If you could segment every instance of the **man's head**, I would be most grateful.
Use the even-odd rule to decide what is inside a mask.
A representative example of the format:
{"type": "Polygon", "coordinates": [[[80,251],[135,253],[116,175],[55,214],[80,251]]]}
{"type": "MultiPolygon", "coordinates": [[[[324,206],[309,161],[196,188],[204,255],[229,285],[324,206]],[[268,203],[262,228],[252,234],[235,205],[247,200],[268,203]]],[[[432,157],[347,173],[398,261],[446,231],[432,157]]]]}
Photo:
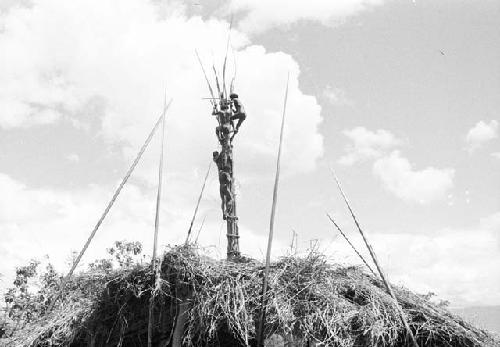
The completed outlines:
{"type": "Polygon", "coordinates": [[[214,151],[213,153],[213,157],[214,159],[218,158],[219,154],[219,152],[218,151],[214,151]]]}
{"type": "Polygon", "coordinates": [[[234,99],[238,98],[238,94],[235,93],[231,93],[230,95],[230,99],[234,99]]]}

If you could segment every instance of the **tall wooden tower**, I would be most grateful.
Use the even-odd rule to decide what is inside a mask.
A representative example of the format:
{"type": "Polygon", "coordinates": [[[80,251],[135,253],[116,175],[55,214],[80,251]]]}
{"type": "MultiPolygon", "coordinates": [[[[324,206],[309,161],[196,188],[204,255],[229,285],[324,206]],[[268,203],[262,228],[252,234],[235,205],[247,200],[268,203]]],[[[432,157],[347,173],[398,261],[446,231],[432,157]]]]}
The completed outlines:
{"type": "Polygon", "coordinates": [[[216,135],[220,145],[220,152],[214,152],[214,160],[217,165],[219,178],[221,201],[221,205],[223,217],[226,221],[227,231],[227,258],[232,259],[240,257],[239,242],[238,217],[237,218],[235,185],[234,162],[233,151],[234,125],[231,119],[233,113],[230,100],[221,97],[218,104],[214,103],[214,110],[212,114],[216,116],[218,123],[216,130],[216,135]]]}

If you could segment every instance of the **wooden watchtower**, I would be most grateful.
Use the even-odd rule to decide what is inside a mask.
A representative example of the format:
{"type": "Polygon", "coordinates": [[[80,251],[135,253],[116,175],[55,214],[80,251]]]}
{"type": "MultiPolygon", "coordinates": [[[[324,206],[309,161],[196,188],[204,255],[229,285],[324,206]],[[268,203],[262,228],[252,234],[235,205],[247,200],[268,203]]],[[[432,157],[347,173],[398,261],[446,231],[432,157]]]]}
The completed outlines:
{"type": "Polygon", "coordinates": [[[233,150],[234,125],[230,118],[233,114],[230,99],[224,98],[222,93],[218,103],[214,103],[214,109],[213,113],[216,117],[218,122],[216,133],[220,146],[219,158],[213,160],[217,163],[222,204],[223,214],[226,221],[227,231],[227,258],[230,260],[240,257],[239,242],[238,217],[237,218],[235,183],[234,162],[233,150]]]}

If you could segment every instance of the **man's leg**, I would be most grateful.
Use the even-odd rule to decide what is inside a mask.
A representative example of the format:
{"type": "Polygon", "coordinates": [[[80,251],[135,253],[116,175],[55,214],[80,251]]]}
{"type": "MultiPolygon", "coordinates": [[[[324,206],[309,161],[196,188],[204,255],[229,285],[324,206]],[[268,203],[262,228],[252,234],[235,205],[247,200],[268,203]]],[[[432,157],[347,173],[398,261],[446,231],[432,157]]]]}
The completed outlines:
{"type": "Polygon", "coordinates": [[[217,127],[216,128],[216,135],[219,141],[219,142],[223,141],[223,135],[222,128],[223,127],[219,126],[217,127]]]}
{"type": "Polygon", "coordinates": [[[232,216],[233,208],[233,201],[230,197],[229,199],[226,199],[226,214],[230,216],[232,216]]]}
{"type": "Polygon", "coordinates": [[[244,113],[239,113],[237,114],[232,116],[231,119],[232,120],[238,120],[237,124],[236,125],[235,131],[236,133],[239,129],[239,128],[243,122],[246,118],[246,114],[244,113]]]}
{"type": "Polygon", "coordinates": [[[223,215],[223,220],[226,220],[227,215],[226,212],[226,200],[224,192],[223,193],[223,189],[221,186],[220,190],[221,202],[221,208],[223,215]]]}
{"type": "Polygon", "coordinates": [[[225,210],[226,216],[231,215],[232,213],[232,195],[228,187],[226,185],[224,190],[225,200],[225,210]]]}

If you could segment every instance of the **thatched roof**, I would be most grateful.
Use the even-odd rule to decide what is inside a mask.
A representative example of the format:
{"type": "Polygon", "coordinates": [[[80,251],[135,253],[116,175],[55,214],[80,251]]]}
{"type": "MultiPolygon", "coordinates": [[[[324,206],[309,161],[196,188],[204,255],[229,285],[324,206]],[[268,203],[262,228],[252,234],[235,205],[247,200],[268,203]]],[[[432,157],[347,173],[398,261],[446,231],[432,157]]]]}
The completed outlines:
{"type": "MultiPolygon", "coordinates": [[[[279,336],[294,343],[289,346],[305,346],[308,341],[330,346],[407,346],[406,333],[391,299],[380,281],[359,268],[336,265],[326,261],[325,257],[317,253],[312,253],[304,257],[287,256],[272,264],[267,304],[266,335],[279,336]]],[[[171,337],[179,302],[187,302],[188,316],[184,330],[183,346],[250,346],[255,344],[255,330],[261,299],[259,295],[262,281],[263,265],[250,259],[239,263],[212,260],[199,254],[194,248],[175,248],[165,254],[162,265],[162,285],[155,302],[155,345],[167,344],[171,337]]],[[[148,307],[153,279],[149,266],[137,266],[124,270],[109,272],[89,272],[81,274],[69,284],[65,295],[53,312],[46,315],[43,320],[17,333],[9,342],[14,346],[145,346],[147,341],[148,307]]],[[[498,345],[490,334],[473,326],[422,296],[396,286],[395,293],[421,346],[494,346],[498,345]]]]}

